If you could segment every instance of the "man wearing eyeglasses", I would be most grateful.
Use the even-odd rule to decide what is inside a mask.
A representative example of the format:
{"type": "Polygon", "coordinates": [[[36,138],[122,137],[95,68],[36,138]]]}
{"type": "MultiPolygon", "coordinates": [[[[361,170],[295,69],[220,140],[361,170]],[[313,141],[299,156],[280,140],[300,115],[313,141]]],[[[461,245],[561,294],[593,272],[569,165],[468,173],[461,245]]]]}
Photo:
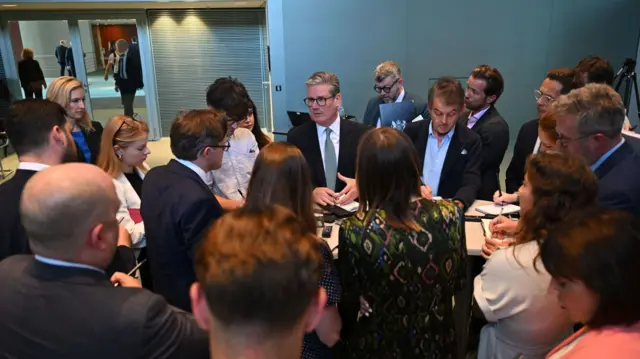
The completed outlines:
{"type": "Polygon", "coordinates": [[[603,206],[627,211],[634,215],[640,215],[640,157],[622,135],[622,127],[626,112],[621,97],[609,86],[602,84],[589,84],[560,97],[551,106],[556,116],[556,127],[559,147],[563,152],[580,157],[590,166],[598,179],[598,201],[603,206]]]}
{"type": "MultiPolygon", "coordinates": [[[[374,72],[374,80],[375,82],[374,89],[379,95],[374,97],[369,100],[363,119],[363,123],[373,127],[381,127],[380,116],[380,105],[385,104],[407,101],[413,102],[415,111],[413,119],[420,115],[425,119],[430,119],[427,107],[426,102],[414,95],[406,92],[404,88],[404,81],[399,67],[394,61],[385,61],[378,65],[374,72]]],[[[405,124],[399,126],[398,130],[403,130],[405,124]]]]}
{"type": "Polygon", "coordinates": [[[539,119],[546,110],[550,103],[554,101],[559,95],[569,93],[573,88],[573,83],[574,73],[572,69],[566,68],[557,68],[549,71],[546,75],[539,88],[534,91],[534,97],[537,106],[538,118],[527,122],[522,125],[518,133],[513,152],[512,158],[506,172],[506,192],[502,194],[506,198],[502,198],[494,196],[494,200],[501,202],[514,202],[517,198],[516,192],[523,183],[526,160],[530,154],[539,152],[541,143],[538,135],[539,119]]]}
{"type": "Polygon", "coordinates": [[[322,206],[341,205],[346,204],[356,199],[358,195],[355,180],[356,157],[358,144],[361,137],[367,130],[368,126],[339,117],[339,109],[342,101],[339,79],[335,74],[327,72],[315,72],[306,82],[307,93],[304,103],[309,107],[310,117],[314,121],[292,128],[287,135],[287,141],[297,147],[302,153],[310,168],[314,190],[313,193],[315,202],[322,206]]]}

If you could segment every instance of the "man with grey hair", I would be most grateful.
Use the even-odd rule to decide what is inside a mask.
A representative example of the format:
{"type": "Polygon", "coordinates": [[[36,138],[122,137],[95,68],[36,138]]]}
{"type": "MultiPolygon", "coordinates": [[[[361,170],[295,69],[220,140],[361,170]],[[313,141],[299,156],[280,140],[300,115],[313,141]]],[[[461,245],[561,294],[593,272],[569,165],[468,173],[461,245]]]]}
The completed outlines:
{"type": "MultiPolygon", "coordinates": [[[[379,95],[374,97],[369,100],[363,119],[363,123],[373,127],[381,127],[380,112],[380,105],[384,104],[404,102],[412,102],[414,106],[414,115],[411,120],[415,119],[417,116],[421,116],[425,119],[431,119],[428,111],[426,102],[414,95],[405,91],[404,86],[404,80],[399,66],[394,61],[384,61],[377,66],[374,72],[374,78],[375,84],[373,88],[379,95]]],[[[393,127],[402,131],[407,123],[398,123],[393,127]]]]}
{"type": "Polygon", "coordinates": [[[599,202],[606,207],[625,210],[635,215],[640,214],[640,184],[638,180],[640,176],[640,157],[627,142],[621,133],[625,115],[625,108],[619,95],[609,86],[602,84],[589,84],[581,88],[573,90],[569,94],[561,96],[551,104],[552,110],[557,113],[556,122],[556,128],[559,146],[564,152],[581,157],[593,170],[599,181],[599,202]]]}
{"type": "Polygon", "coordinates": [[[110,280],[104,273],[115,252],[119,229],[116,214],[120,204],[111,178],[98,167],[81,163],[73,163],[48,168],[34,175],[26,185],[21,202],[22,221],[35,256],[27,255],[14,256],[0,262],[0,339],[3,355],[15,358],[152,358],[208,358],[207,338],[190,315],[170,307],[162,297],[141,288],[137,280],[122,273],[115,273],[110,280]],[[125,288],[115,288],[113,284],[117,284],[125,288]]]}
{"type": "Polygon", "coordinates": [[[342,205],[351,202],[358,196],[355,181],[356,159],[358,143],[361,137],[369,127],[339,116],[339,109],[342,102],[339,79],[335,74],[328,72],[316,72],[306,81],[307,95],[303,101],[309,108],[312,121],[291,129],[287,136],[287,141],[299,148],[309,165],[314,189],[313,193],[315,202],[323,206],[342,205]]]}
{"type": "Polygon", "coordinates": [[[129,45],[126,40],[121,39],[116,42],[116,51],[120,54],[117,66],[118,70],[114,74],[116,92],[120,91],[122,103],[124,107],[124,115],[133,117],[134,111],[133,105],[136,92],[144,87],[139,49],[137,44],[129,45]]]}

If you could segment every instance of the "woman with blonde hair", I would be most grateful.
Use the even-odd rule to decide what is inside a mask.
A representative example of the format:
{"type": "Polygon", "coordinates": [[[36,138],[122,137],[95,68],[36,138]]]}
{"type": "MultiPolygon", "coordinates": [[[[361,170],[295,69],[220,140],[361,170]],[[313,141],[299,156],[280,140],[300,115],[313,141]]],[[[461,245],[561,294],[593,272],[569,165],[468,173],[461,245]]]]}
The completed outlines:
{"type": "Polygon", "coordinates": [[[67,112],[67,119],[72,127],[72,135],[76,145],[77,151],[78,161],[95,164],[98,158],[100,151],[100,144],[103,128],[100,123],[92,120],[90,115],[86,110],[85,104],[86,96],[82,82],[74,77],[64,76],[56,79],[51,83],[47,92],[47,99],[57,103],[64,107],[67,112]]]}
{"type": "MultiPolygon", "coordinates": [[[[149,168],[145,161],[150,152],[147,146],[149,129],[147,124],[122,115],[116,115],[109,120],[102,134],[100,149],[100,155],[96,164],[112,177],[121,204],[116,217],[120,223],[130,234],[133,248],[139,250],[138,257],[139,261],[146,258],[146,242],[144,225],[140,214],[142,182],[149,168]]],[[[149,289],[151,282],[147,271],[141,270],[143,283],[149,289]]]]}
{"type": "Polygon", "coordinates": [[[34,53],[32,49],[28,48],[23,48],[21,55],[22,59],[18,63],[18,71],[20,82],[25,94],[25,98],[29,99],[32,98],[41,99],[43,98],[42,87],[47,88],[46,82],[41,68],[38,62],[34,58],[34,53]]]}

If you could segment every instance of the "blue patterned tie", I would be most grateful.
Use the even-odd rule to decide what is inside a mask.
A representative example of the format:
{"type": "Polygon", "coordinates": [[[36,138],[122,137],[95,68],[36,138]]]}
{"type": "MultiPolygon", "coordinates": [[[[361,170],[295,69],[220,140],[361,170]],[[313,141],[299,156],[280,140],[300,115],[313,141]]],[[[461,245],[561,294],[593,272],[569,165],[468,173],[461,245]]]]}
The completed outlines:
{"type": "Polygon", "coordinates": [[[335,148],[333,143],[330,137],[332,131],[330,128],[326,128],[325,131],[326,138],[324,147],[325,151],[324,165],[326,182],[329,189],[335,191],[336,180],[337,176],[337,164],[335,148]]]}

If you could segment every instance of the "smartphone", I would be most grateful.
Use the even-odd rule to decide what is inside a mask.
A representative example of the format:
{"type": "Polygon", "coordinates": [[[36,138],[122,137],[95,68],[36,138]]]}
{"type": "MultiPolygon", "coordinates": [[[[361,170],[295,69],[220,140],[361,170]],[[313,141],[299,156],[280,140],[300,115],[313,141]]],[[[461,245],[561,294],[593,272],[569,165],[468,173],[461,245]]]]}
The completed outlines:
{"type": "Polygon", "coordinates": [[[333,227],[334,226],[325,226],[323,229],[321,234],[323,238],[330,238],[332,233],[333,227]]]}

